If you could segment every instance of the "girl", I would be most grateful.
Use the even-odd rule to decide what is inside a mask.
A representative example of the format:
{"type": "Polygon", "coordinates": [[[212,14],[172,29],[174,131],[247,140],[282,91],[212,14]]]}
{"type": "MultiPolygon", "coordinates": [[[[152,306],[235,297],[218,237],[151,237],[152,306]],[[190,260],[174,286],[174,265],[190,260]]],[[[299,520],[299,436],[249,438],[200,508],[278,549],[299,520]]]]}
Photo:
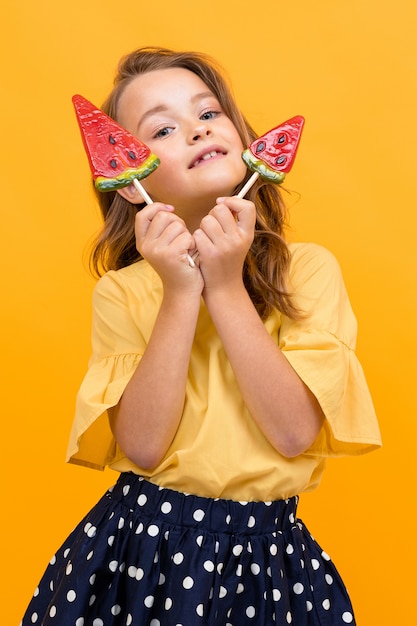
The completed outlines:
{"type": "Polygon", "coordinates": [[[99,197],[105,224],[92,253],[92,265],[101,276],[93,296],[93,356],[78,396],[76,414],[68,450],[68,461],[102,469],[107,465],[119,472],[121,477],[77,527],[51,561],[21,624],[73,626],[158,626],[333,625],[354,624],[353,611],[345,588],[332,562],[296,516],[298,494],[318,486],[327,457],[366,452],[380,446],[379,431],[362,370],[354,354],[356,324],[336,261],[328,251],[314,244],[287,244],[283,238],[284,209],[278,187],[259,181],[245,200],[235,196],[249,176],[240,153],[256,135],[239,111],[219,70],[203,55],[145,47],[123,58],[112,92],[103,109],[159,155],[161,166],[143,182],[154,203],[146,207],[134,185],[99,197]],[[196,259],[195,267],[190,266],[187,254],[196,259]]]}

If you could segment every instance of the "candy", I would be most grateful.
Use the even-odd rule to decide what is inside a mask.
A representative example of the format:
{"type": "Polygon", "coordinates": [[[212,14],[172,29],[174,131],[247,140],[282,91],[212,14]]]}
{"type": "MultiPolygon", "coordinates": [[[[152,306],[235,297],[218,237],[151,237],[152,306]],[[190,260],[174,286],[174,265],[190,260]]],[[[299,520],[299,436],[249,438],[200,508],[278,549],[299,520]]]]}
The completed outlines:
{"type": "MultiPolygon", "coordinates": [[[[96,188],[101,191],[111,191],[125,187],[132,183],[137,186],[138,181],[146,177],[154,171],[160,163],[159,159],[147,146],[99,109],[81,95],[74,95],[72,99],[81,133],[96,188]]],[[[147,202],[151,202],[150,197],[144,197],[147,202]]],[[[144,191],[140,184],[140,192],[144,191]]]]}
{"type": "Polygon", "coordinates": [[[243,151],[242,157],[248,168],[255,173],[247,182],[238,195],[243,198],[258,176],[260,176],[265,180],[277,184],[281,184],[292,167],[297,151],[305,119],[301,116],[295,116],[264,134],[253,141],[247,149],[243,151]]]}

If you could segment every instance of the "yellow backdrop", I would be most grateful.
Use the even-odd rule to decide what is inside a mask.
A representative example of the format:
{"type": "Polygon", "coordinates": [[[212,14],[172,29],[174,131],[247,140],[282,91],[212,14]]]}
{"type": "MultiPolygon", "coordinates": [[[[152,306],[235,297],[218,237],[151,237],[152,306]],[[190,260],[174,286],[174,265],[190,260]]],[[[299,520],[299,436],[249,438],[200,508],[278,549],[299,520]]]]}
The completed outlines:
{"type": "Polygon", "coordinates": [[[45,0],[20,0],[3,7],[1,49],[1,136],[1,257],[2,279],[1,334],[2,436],[1,623],[16,625],[50,557],[64,537],[116,476],[64,464],[63,459],[77,390],[89,357],[90,299],[93,282],[85,268],[85,246],[100,224],[89,182],[89,173],[70,99],[76,91],[99,104],[107,93],[118,57],[136,47],[148,44],[203,50],[220,60],[230,75],[241,107],[260,133],[297,113],[306,116],[306,127],[295,167],[288,180],[292,210],[291,239],[316,241],[330,248],[340,261],[360,326],[358,351],[372,391],[383,434],[384,449],[367,457],[332,461],[319,491],[304,497],[300,513],[340,568],[355,604],[359,626],[409,624],[413,621],[416,549],[413,526],[416,513],[414,447],[416,436],[416,233],[416,40],[417,6],[414,2],[378,0],[295,0],[286,3],[276,0],[253,5],[235,0],[134,2],[115,3],[108,0],[73,0],[62,5],[45,0]]]}

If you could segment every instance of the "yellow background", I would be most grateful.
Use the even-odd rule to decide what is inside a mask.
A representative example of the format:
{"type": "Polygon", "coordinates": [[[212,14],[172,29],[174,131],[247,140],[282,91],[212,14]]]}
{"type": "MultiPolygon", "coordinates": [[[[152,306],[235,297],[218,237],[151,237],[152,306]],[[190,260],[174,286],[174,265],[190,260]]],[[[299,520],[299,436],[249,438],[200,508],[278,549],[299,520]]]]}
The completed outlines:
{"type": "Polygon", "coordinates": [[[1,323],[2,451],[1,624],[17,625],[49,558],[70,530],[116,476],[63,464],[76,391],[86,368],[89,351],[91,279],[85,265],[85,247],[100,223],[89,182],[89,173],[70,99],[77,91],[99,105],[109,90],[118,57],[138,46],[149,44],[202,50],[219,59],[231,77],[240,106],[260,133],[297,113],[306,116],[305,130],[295,167],[286,183],[292,190],[292,239],[317,241],[331,249],[339,259],[360,325],[358,349],[374,399],[385,443],[383,450],[362,458],[332,461],[319,491],[304,496],[300,514],[339,567],[352,596],[359,626],[411,624],[415,618],[416,552],[415,534],[416,346],[416,143],[416,41],[417,5],[410,0],[393,3],[386,0],[302,0],[261,2],[164,0],[158,2],[78,0],[62,4],[45,0],[3,3],[1,50],[1,323]]]}

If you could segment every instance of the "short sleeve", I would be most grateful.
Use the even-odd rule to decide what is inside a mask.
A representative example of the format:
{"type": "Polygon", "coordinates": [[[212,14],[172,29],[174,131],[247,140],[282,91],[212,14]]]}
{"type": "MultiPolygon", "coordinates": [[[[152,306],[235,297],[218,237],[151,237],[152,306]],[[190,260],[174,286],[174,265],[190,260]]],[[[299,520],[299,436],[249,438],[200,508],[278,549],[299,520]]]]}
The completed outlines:
{"type": "Polygon", "coordinates": [[[373,404],[362,367],[355,353],[357,330],[357,323],[349,301],[339,265],[334,256],[326,249],[315,244],[294,244],[290,275],[290,287],[294,295],[294,301],[303,314],[302,319],[295,321],[283,317],[279,340],[280,348],[294,369],[316,397],[326,417],[321,433],[306,454],[325,456],[357,455],[373,450],[381,445],[381,438],[373,404]]]}
{"type": "Polygon", "coordinates": [[[107,411],[117,404],[137,366],[145,347],[145,340],[134,321],[127,291],[123,287],[116,272],[108,272],[97,284],[93,294],[92,339],[92,354],[87,372],[81,385],[76,400],[76,410],[67,452],[67,461],[100,469],[114,461],[119,453],[109,425],[107,411]]]}

